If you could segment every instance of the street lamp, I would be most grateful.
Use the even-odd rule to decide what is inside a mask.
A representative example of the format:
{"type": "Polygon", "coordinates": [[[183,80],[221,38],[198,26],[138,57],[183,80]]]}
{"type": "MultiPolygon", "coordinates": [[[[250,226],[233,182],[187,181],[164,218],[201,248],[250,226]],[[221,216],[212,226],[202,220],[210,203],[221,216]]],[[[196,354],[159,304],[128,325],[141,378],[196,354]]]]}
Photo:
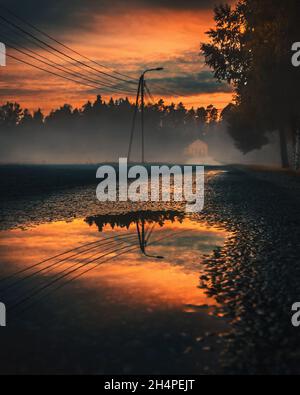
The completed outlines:
{"type": "Polygon", "coordinates": [[[151,68],[144,71],[142,75],[141,78],[147,73],[150,72],[159,71],[163,71],[164,69],[163,67],[159,67],[157,68],[151,68]]]}
{"type": "Polygon", "coordinates": [[[156,67],[158,68],[153,68],[147,69],[142,73],[140,78],[139,81],[136,99],[135,109],[134,114],[131,132],[129,145],[128,156],[128,162],[130,162],[130,158],[132,146],[133,138],[135,127],[135,123],[138,110],[139,102],[140,97],[141,99],[141,118],[142,140],[142,163],[145,163],[145,156],[144,135],[144,111],[145,83],[145,74],[151,72],[155,72],[164,70],[164,68],[162,67],[156,67]]]}
{"type": "Polygon", "coordinates": [[[162,67],[158,67],[156,68],[151,68],[144,71],[140,78],[141,92],[141,117],[142,137],[142,163],[145,163],[145,155],[144,136],[144,105],[145,85],[145,74],[150,72],[161,71],[165,69],[162,67]]]}

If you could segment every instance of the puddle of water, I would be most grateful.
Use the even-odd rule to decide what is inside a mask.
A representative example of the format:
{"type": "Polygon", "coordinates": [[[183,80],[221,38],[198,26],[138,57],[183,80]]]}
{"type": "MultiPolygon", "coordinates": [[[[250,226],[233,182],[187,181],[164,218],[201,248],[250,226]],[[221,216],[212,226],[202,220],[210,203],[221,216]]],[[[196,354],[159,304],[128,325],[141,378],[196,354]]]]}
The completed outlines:
{"type": "MultiPolygon", "coordinates": [[[[157,309],[174,307],[192,311],[191,305],[214,305],[215,301],[207,297],[198,287],[200,275],[202,271],[201,261],[203,254],[210,254],[215,247],[224,245],[226,234],[222,229],[208,227],[189,218],[175,218],[165,219],[159,224],[152,219],[145,222],[145,234],[152,232],[146,249],[147,257],[142,253],[135,220],[119,221],[118,225],[108,223],[107,217],[91,217],[85,220],[76,220],[70,223],[60,222],[47,224],[25,231],[15,230],[2,232],[0,244],[0,259],[4,273],[8,274],[28,268],[35,263],[68,250],[73,246],[83,245],[106,238],[110,239],[115,235],[122,238],[113,242],[106,242],[107,246],[99,247],[88,253],[69,258],[67,262],[59,262],[59,258],[29,270],[22,276],[29,276],[37,270],[41,271],[37,275],[21,283],[18,291],[42,277],[44,281],[51,281],[59,277],[60,273],[67,274],[68,270],[79,269],[61,280],[62,284],[74,275],[80,275],[81,285],[85,287],[103,288],[107,286],[110,290],[110,303],[118,303],[118,300],[126,301],[129,305],[143,305],[150,309],[157,309]],[[90,264],[93,269],[84,273],[89,267],[84,263],[109,253],[115,249],[120,250],[90,264]],[[131,235],[129,240],[121,243],[126,234],[131,235]],[[129,252],[123,254],[123,247],[125,251],[128,246],[129,252]],[[115,256],[122,251],[121,257],[115,256]],[[116,257],[108,262],[104,260],[116,257]],[[86,266],[80,269],[80,263],[86,266]],[[157,255],[164,259],[156,259],[157,255]]],[[[52,291],[50,286],[46,291],[52,291]]],[[[57,282],[55,286],[61,284],[57,282]]]]}
{"type": "MultiPolygon", "coordinates": [[[[69,222],[58,222],[41,225],[24,231],[15,230],[0,232],[0,247],[1,277],[29,268],[33,264],[76,247],[100,241],[95,248],[72,257],[73,252],[62,257],[70,259],[59,263],[60,258],[46,262],[20,274],[16,280],[29,277],[10,289],[6,288],[15,278],[0,283],[0,290],[4,293],[2,299],[9,309],[21,300],[21,308],[33,305],[33,309],[25,313],[17,326],[26,322],[29,326],[28,335],[35,338],[27,341],[29,349],[21,356],[7,344],[7,352],[18,360],[22,357],[26,359],[36,339],[45,343],[45,336],[55,336],[53,343],[54,350],[47,350],[47,372],[55,353],[66,352],[64,342],[77,342],[81,353],[88,347],[97,347],[98,353],[91,352],[86,358],[90,361],[92,355],[99,362],[99,355],[103,356],[103,364],[108,364],[108,358],[112,358],[110,372],[124,372],[125,359],[140,368],[135,370],[146,373],[152,372],[159,357],[165,365],[159,372],[166,370],[173,351],[177,350],[181,356],[188,339],[195,339],[207,331],[225,330],[218,317],[210,317],[217,303],[198,288],[199,276],[203,273],[202,260],[204,254],[210,254],[214,248],[222,246],[228,234],[224,230],[198,222],[194,218],[172,213],[165,214],[149,212],[114,216],[96,216],[69,222]],[[149,362],[132,355],[134,349],[136,353],[145,352],[154,353],[149,362]],[[35,325],[42,322],[47,327],[42,335],[36,333],[35,325]],[[85,263],[105,254],[109,255],[92,263],[85,263]],[[128,351],[119,349],[124,342],[129,344],[128,351]],[[148,244],[140,242],[145,239],[149,236],[148,244]],[[105,248],[102,243],[109,243],[105,248]],[[166,347],[160,342],[167,342],[166,347]],[[74,277],[74,281],[67,282],[74,277]],[[44,290],[36,292],[46,286],[44,290]]],[[[86,359],[81,356],[80,360],[74,359],[74,363],[82,364],[86,370],[86,359]]],[[[178,356],[178,365],[182,371],[184,358],[178,356]]],[[[187,372],[191,372],[195,367],[194,361],[187,372]]],[[[19,342],[14,338],[11,344],[19,342]]],[[[192,349],[194,342],[186,349],[192,349]]]]}

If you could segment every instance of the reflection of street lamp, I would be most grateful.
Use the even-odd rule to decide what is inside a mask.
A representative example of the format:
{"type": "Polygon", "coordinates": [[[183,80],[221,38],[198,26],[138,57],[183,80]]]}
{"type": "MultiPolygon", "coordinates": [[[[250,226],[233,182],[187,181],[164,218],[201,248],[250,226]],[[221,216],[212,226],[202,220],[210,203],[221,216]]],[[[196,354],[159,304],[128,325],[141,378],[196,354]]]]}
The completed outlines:
{"type": "Polygon", "coordinates": [[[166,259],[162,256],[160,256],[150,255],[145,252],[144,251],[144,255],[147,257],[157,259],[166,259]]]}
{"type": "Polygon", "coordinates": [[[133,139],[133,136],[135,128],[135,123],[139,104],[139,100],[141,97],[141,117],[142,139],[142,163],[146,162],[145,161],[144,135],[144,107],[145,85],[145,74],[151,72],[164,70],[164,68],[162,67],[158,67],[156,68],[151,68],[144,71],[141,76],[139,80],[138,90],[137,92],[135,108],[133,121],[132,126],[129,146],[128,155],[128,162],[130,162],[130,158],[133,139]]]}

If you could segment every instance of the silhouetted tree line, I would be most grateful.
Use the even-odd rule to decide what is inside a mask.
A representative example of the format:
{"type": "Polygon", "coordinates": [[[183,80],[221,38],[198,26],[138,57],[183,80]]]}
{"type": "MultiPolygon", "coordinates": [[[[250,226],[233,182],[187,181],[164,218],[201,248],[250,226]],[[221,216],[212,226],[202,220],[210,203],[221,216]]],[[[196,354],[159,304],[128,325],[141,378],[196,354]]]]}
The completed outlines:
{"type": "Polygon", "coordinates": [[[288,146],[292,145],[294,153],[300,142],[295,141],[299,138],[300,120],[300,69],[293,66],[291,61],[293,53],[291,50],[293,43],[300,41],[300,0],[239,0],[234,6],[226,5],[215,7],[215,28],[207,32],[211,42],[203,44],[201,48],[206,58],[206,62],[214,71],[216,79],[226,81],[235,87],[235,104],[227,109],[226,116],[229,126],[229,132],[234,139],[238,148],[245,153],[259,148],[268,143],[268,133],[276,130],[279,134],[282,163],[283,167],[289,167],[291,159],[288,154],[288,146]]]}
{"type": "MultiPolygon", "coordinates": [[[[50,112],[50,114],[46,116],[42,113],[41,109],[31,112],[27,109],[22,109],[19,103],[8,102],[0,107],[0,132],[8,132],[13,129],[24,130],[34,127],[39,127],[45,129],[48,127],[59,127],[64,126],[68,127],[81,126],[85,124],[92,125],[99,128],[99,121],[104,120],[114,120],[116,115],[120,118],[131,118],[134,106],[127,98],[115,100],[112,97],[109,102],[104,102],[99,94],[94,104],[89,101],[80,108],[73,109],[71,105],[65,104],[59,108],[50,112]]],[[[165,126],[174,127],[180,126],[186,129],[190,128],[195,132],[195,126],[201,127],[205,124],[217,122],[219,118],[219,111],[212,105],[207,106],[207,108],[201,107],[197,109],[186,109],[183,103],[166,105],[162,99],[158,103],[146,105],[145,111],[148,116],[147,122],[152,123],[157,127],[164,128],[165,126]]]]}
{"type": "MultiPolygon", "coordinates": [[[[33,160],[40,160],[44,153],[59,153],[59,158],[64,154],[68,158],[72,158],[71,154],[82,154],[87,160],[95,161],[98,152],[109,152],[116,155],[126,154],[134,108],[134,104],[130,102],[128,98],[115,100],[111,98],[108,102],[104,101],[99,94],[94,102],[89,101],[80,108],[74,108],[67,104],[52,111],[46,117],[40,109],[33,112],[23,108],[17,103],[6,103],[0,107],[0,139],[6,146],[6,153],[10,151],[12,159],[14,154],[21,162],[24,154],[29,151],[30,147],[34,149],[33,160]]],[[[220,115],[217,109],[212,105],[195,109],[186,109],[183,103],[166,105],[163,100],[153,104],[147,104],[145,110],[146,142],[149,152],[155,149],[162,152],[166,151],[166,145],[177,155],[178,150],[198,139],[206,140],[209,128],[218,122],[220,115]]],[[[135,136],[136,152],[138,152],[139,142],[139,118],[137,124],[137,131],[135,136]]],[[[98,161],[103,159],[98,156],[98,161]]]]}

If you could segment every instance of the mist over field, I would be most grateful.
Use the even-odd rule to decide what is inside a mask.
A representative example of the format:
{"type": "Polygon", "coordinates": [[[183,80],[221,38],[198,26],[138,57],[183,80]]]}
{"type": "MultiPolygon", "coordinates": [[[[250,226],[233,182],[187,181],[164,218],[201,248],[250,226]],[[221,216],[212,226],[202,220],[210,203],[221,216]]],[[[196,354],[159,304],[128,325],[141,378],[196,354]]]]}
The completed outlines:
{"type": "MultiPolygon", "coordinates": [[[[89,102],[81,109],[73,109],[66,104],[45,117],[39,110],[32,114],[15,104],[8,104],[1,107],[2,121],[0,125],[0,147],[1,163],[36,164],[76,164],[110,162],[115,162],[121,157],[127,157],[133,112],[133,106],[127,100],[105,103],[99,96],[93,104],[89,102]]],[[[187,110],[182,104],[167,106],[161,102],[155,105],[147,105],[145,113],[145,148],[146,162],[156,162],[217,164],[226,164],[237,163],[275,165],[280,164],[280,160],[278,140],[275,133],[269,135],[269,143],[260,149],[244,154],[236,147],[234,141],[228,132],[227,122],[218,116],[218,111],[212,106],[202,108],[187,110]]],[[[141,124],[138,116],[133,137],[132,153],[131,160],[136,161],[141,161],[141,124]]]]}

